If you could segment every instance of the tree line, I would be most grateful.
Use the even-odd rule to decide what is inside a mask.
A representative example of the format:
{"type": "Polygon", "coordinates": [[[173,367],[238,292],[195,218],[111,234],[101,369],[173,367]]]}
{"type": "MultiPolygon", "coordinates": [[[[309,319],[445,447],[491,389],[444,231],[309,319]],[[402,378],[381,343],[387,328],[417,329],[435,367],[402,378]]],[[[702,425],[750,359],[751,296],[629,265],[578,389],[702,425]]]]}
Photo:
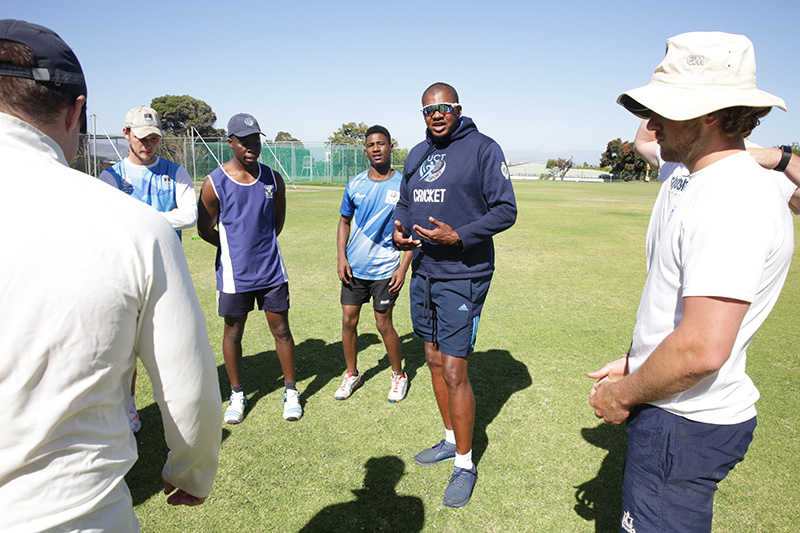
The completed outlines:
{"type": "MultiPolygon", "coordinates": [[[[187,95],[165,95],[153,99],[150,106],[160,115],[165,136],[190,136],[192,127],[204,138],[224,138],[226,133],[224,129],[214,127],[217,117],[210,105],[203,101],[187,95]]],[[[648,168],[648,164],[635,153],[632,142],[618,138],[608,142],[607,147],[600,158],[600,168],[605,169],[624,181],[642,179],[646,176],[653,180],[658,174],[657,169],[648,168]]],[[[335,144],[364,145],[364,136],[369,126],[363,122],[349,122],[343,124],[328,137],[328,143],[335,144]]],[[[572,159],[549,159],[546,165],[547,172],[555,177],[563,177],[569,169],[574,167],[572,159]]],[[[395,148],[393,154],[393,166],[401,169],[410,150],[397,147],[397,142],[393,137],[392,144],[395,148]]],[[[166,158],[174,160],[183,158],[177,152],[179,147],[164,141],[162,145],[166,158]]],[[[285,131],[278,131],[274,142],[299,142],[301,141],[285,131]]],[[[800,143],[794,142],[791,146],[794,153],[800,155],[800,143]]],[[[579,168],[595,168],[584,163],[579,168]]]]}
{"type": "MultiPolygon", "coordinates": [[[[190,136],[192,127],[204,138],[220,138],[225,137],[225,130],[220,128],[213,128],[217,118],[210,105],[203,101],[187,95],[165,95],[153,99],[150,106],[158,113],[161,120],[165,136],[190,136]]],[[[328,142],[332,144],[348,144],[358,146],[364,145],[364,136],[368,128],[365,123],[347,122],[329,136],[328,142]]],[[[391,139],[392,143],[395,148],[393,155],[393,166],[402,168],[409,149],[397,148],[397,140],[391,139]]],[[[302,142],[287,131],[279,131],[275,137],[274,142],[302,142]]],[[[164,143],[165,157],[176,160],[178,153],[171,153],[169,143],[164,143]]]]}

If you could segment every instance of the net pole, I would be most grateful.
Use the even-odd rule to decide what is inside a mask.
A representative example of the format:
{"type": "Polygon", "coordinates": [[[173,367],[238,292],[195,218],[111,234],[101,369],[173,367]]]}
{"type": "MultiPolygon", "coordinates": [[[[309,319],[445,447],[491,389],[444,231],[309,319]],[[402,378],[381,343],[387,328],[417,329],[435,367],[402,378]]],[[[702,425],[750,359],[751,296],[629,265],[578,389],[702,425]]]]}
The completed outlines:
{"type": "Polygon", "coordinates": [[[270,152],[273,156],[277,164],[282,171],[284,176],[288,177],[289,181],[294,189],[297,189],[291,176],[288,176],[288,173],[285,168],[279,160],[277,156],[268,143],[263,144],[270,152]]]}

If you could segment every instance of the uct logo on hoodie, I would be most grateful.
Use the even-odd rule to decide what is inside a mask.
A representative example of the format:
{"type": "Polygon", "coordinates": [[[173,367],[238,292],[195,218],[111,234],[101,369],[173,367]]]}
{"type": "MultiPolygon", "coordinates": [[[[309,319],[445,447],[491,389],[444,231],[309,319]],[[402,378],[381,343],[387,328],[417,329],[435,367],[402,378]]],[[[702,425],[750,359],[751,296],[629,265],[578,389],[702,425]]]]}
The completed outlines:
{"type": "Polygon", "coordinates": [[[420,181],[432,182],[439,178],[445,170],[446,166],[445,160],[446,154],[431,154],[419,169],[420,181]]]}

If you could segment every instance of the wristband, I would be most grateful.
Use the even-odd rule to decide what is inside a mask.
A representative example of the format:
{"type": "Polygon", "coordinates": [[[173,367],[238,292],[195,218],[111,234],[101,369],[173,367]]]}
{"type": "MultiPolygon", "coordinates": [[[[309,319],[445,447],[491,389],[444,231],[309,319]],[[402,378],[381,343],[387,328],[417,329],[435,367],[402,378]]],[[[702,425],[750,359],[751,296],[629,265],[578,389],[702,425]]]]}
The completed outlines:
{"type": "Polygon", "coordinates": [[[784,172],[788,165],[791,159],[792,155],[792,149],[788,146],[784,145],[780,147],[783,151],[783,153],[779,163],[774,167],[774,170],[780,172],[784,172]]]}

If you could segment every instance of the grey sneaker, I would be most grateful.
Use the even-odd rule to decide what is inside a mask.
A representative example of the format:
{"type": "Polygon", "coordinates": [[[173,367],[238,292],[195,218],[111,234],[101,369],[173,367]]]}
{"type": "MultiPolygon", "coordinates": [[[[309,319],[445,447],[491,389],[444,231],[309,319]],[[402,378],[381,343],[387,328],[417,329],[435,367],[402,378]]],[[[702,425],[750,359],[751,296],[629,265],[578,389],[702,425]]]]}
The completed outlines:
{"type": "Polygon", "coordinates": [[[459,468],[455,468],[444,494],[443,503],[445,506],[456,507],[461,507],[465,505],[469,502],[477,480],[477,469],[474,467],[470,470],[459,468]]]}
{"type": "Polygon", "coordinates": [[[428,449],[424,450],[415,456],[415,462],[421,466],[429,466],[437,464],[441,462],[455,459],[456,450],[456,446],[443,439],[439,443],[428,449]]]}

